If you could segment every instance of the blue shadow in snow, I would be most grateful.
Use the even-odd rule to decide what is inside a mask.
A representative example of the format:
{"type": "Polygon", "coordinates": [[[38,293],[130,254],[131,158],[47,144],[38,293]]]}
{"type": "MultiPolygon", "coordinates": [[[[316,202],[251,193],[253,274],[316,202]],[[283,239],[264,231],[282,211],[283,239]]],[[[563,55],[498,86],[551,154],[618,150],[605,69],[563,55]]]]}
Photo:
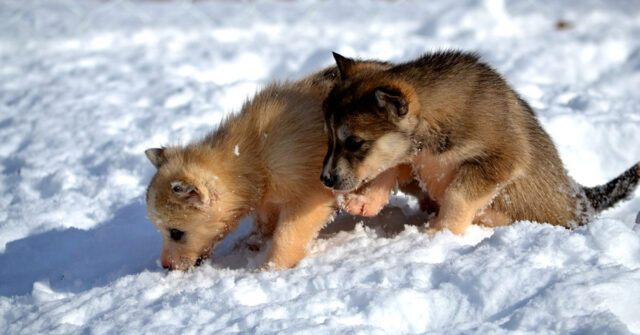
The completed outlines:
{"type": "MultiPolygon", "coordinates": [[[[0,296],[17,296],[31,293],[35,282],[46,281],[54,291],[78,293],[97,287],[104,286],[124,276],[145,271],[164,272],[157,262],[160,256],[161,246],[161,236],[147,219],[145,205],[141,197],[116,210],[113,218],[88,231],[75,228],[56,230],[34,235],[8,243],[5,252],[0,255],[0,296]]],[[[374,218],[366,218],[341,215],[332,223],[321,231],[319,238],[328,238],[341,231],[351,231],[360,221],[377,232],[379,236],[391,237],[404,230],[405,225],[422,226],[426,220],[425,213],[405,214],[398,208],[389,206],[374,218]]],[[[223,268],[244,268],[250,260],[246,258],[267,257],[263,249],[261,253],[237,251],[242,247],[240,241],[250,234],[252,223],[251,217],[243,219],[238,229],[224,240],[216,249],[213,262],[223,268]]],[[[258,258],[252,262],[261,262],[258,258]]]]}
{"type": "Polygon", "coordinates": [[[31,292],[35,282],[47,280],[51,288],[57,291],[78,293],[96,287],[105,285],[123,276],[140,272],[145,270],[162,271],[156,262],[160,254],[161,236],[148,221],[144,204],[139,197],[131,203],[119,208],[112,219],[99,225],[95,229],[83,230],[73,228],[51,231],[31,236],[9,243],[4,253],[0,255],[0,296],[24,295],[31,292]]]}

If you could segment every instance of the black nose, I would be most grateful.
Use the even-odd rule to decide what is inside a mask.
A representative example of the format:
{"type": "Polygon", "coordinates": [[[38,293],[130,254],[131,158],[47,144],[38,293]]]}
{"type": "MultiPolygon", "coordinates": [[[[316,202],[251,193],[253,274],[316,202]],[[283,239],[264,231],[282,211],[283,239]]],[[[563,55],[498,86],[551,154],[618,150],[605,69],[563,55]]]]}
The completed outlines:
{"type": "Polygon", "coordinates": [[[334,186],[337,180],[337,176],[335,174],[329,173],[331,174],[325,175],[326,174],[321,175],[321,180],[325,186],[330,187],[334,186]]]}

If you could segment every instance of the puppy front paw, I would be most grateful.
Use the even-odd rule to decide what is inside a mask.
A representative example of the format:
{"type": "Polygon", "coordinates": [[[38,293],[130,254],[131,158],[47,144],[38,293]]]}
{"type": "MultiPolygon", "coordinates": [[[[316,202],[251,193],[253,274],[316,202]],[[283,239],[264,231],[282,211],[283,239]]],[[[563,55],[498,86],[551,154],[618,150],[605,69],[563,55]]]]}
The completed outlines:
{"type": "Polygon", "coordinates": [[[378,214],[387,203],[389,198],[388,194],[370,193],[365,195],[355,194],[351,194],[345,195],[342,205],[343,210],[352,215],[356,215],[368,217],[372,217],[378,214]]]}

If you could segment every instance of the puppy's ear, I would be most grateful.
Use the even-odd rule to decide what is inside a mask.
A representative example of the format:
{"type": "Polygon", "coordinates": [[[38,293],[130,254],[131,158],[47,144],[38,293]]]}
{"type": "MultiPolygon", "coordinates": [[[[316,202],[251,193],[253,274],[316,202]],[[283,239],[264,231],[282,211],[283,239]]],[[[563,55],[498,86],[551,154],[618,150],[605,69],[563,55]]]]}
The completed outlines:
{"type": "Polygon", "coordinates": [[[193,206],[197,207],[201,207],[210,205],[211,201],[211,197],[208,189],[203,185],[199,183],[193,183],[180,180],[171,182],[171,190],[174,195],[178,198],[193,206]]]}
{"type": "Polygon", "coordinates": [[[163,165],[166,161],[166,157],[164,153],[165,149],[163,148],[152,148],[145,150],[145,154],[151,163],[157,168],[158,168],[163,165]]]}
{"type": "Polygon", "coordinates": [[[383,108],[390,115],[394,115],[398,117],[403,117],[407,114],[408,110],[408,105],[404,96],[399,90],[391,88],[380,87],[374,90],[375,97],[378,107],[383,108]]]}
{"type": "Polygon", "coordinates": [[[335,52],[333,52],[333,56],[336,62],[339,74],[341,80],[345,80],[347,78],[355,63],[355,61],[351,59],[345,57],[335,52]]]}

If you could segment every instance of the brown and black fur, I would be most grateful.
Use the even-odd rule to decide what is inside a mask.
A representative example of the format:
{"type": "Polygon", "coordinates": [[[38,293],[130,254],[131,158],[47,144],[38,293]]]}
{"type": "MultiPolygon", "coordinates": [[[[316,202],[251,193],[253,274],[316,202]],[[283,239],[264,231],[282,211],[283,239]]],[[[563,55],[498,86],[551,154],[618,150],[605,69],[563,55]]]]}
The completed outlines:
{"type": "Polygon", "coordinates": [[[356,188],[364,181],[374,178],[381,172],[400,164],[411,164],[424,189],[439,207],[438,215],[430,225],[429,233],[447,228],[456,233],[463,233],[471,222],[494,226],[509,224],[515,220],[530,220],[568,227],[586,223],[593,214],[609,207],[630,195],[638,183],[640,163],[605,185],[589,188],[575,184],[566,173],[553,142],[541,126],[530,106],[515,93],[501,76],[473,54],[449,51],[427,54],[415,60],[385,70],[358,67],[359,62],[334,54],[340,71],[340,79],[324,103],[325,118],[329,132],[329,150],[325,158],[322,177],[325,184],[334,189],[347,192],[356,188]]]}

